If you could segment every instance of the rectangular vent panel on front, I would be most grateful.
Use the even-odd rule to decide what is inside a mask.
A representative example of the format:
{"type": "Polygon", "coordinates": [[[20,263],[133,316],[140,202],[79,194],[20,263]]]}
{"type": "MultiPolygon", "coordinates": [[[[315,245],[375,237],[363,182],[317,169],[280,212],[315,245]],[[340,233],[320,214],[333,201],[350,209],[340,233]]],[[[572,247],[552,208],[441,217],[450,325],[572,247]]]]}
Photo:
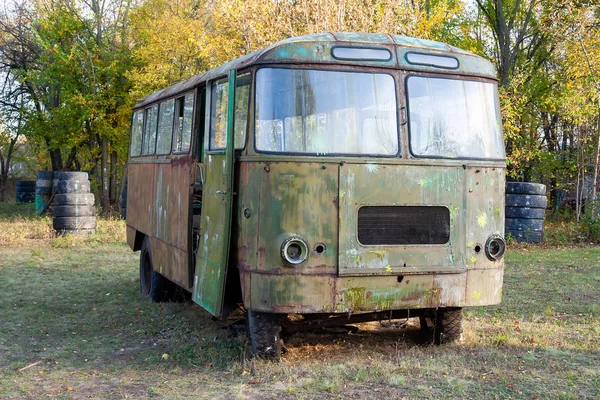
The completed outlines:
{"type": "Polygon", "coordinates": [[[450,215],[448,207],[438,206],[364,206],[358,210],[358,241],[364,245],[408,245],[431,244],[447,244],[450,237],[450,215]]]}

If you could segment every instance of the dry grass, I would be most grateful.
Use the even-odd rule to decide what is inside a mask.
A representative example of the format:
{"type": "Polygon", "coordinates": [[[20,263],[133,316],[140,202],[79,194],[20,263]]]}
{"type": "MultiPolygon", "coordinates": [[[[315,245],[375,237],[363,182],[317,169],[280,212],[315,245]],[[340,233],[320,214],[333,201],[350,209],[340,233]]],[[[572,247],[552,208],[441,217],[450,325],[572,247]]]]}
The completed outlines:
{"type": "Polygon", "coordinates": [[[2,279],[0,322],[0,399],[73,398],[251,399],[424,398],[556,398],[571,399],[600,398],[600,247],[550,248],[527,245],[511,248],[507,256],[503,305],[495,307],[472,308],[465,311],[465,343],[438,347],[424,344],[414,321],[360,324],[358,332],[298,334],[285,338],[287,353],[279,363],[252,360],[246,335],[226,328],[193,303],[156,305],[138,296],[138,256],[122,243],[124,227],[120,221],[108,221],[99,237],[57,239],[43,236],[44,219],[14,215],[0,219],[0,230],[8,226],[14,235],[3,236],[0,252],[0,272],[2,279]],[[15,229],[9,219],[23,225],[15,229]]]}
{"type": "Polygon", "coordinates": [[[52,218],[48,216],[36,216],[34,204],[0,203],[0,246],[9,246],[13,247],[42,245],[47,244],[60,247],[79,245],[83,245],[87,243],[122,243],[126,241],[125,232],[125,222],[117,218],[97,217],[97,227],[95,235],[68,235],[64,237],[57,237],[56,233],[52,228],[52,218]]]}

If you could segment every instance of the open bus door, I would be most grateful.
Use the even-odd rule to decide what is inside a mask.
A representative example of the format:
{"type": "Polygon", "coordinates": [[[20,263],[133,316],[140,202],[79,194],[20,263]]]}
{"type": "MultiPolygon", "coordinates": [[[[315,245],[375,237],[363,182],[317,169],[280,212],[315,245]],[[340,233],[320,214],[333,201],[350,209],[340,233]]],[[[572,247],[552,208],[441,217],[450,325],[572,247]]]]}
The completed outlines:
{"type": "MultiPolygon", "coordinates": [[[[223,86],[228,88],[227,94],[222,95],[226,97],[227,105],[225,149],[211,150],[210,145],[207,149],[205,159],[205,180],[203,190],[200,230],[193,289],[193,300],[218,318],[222,316],[231,232],[233,191],[234,133],[234,107],[236,75],[234,70],[229,72],[228,82],[223,86]]],[[[216,101],[216,88],[220,81],[211,82],[210,99],[210,125],[215,124],[214,113],[216,101]]]]}

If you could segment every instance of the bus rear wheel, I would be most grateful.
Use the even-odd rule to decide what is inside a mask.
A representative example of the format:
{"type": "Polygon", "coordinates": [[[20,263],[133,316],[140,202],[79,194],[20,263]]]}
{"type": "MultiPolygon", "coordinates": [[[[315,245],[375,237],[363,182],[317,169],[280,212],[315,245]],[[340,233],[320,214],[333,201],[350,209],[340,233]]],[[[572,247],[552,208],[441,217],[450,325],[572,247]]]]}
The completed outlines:
{"type": "Polygon", "coordinates": [[[170,301],[172,296],[174,284],[153,269],[149,237],[145,237],[143,241],[140,256],[140,266],[139,270],[140,274],[140,292],[143,297],[149,298],[156,302],[163,302],[170,301]]]}
{"type": "Polygon", "coordinates": [[[420,324],[421,332],[425,335],[427,339],[438,345],[445,343],[456,342],[462,341],[463,327],[463,315],[462,308],[440,308],[430,315],[424,315],[420,316],[420,324]]]}
{"type": "Polygon", "coordinates": [[[282,348],[280,336],[281,328],[278,315],[276,314],[265,313],[248,310],[248,322],[253,354],[259,358],[270,359],[280,359],[282,348]]]}

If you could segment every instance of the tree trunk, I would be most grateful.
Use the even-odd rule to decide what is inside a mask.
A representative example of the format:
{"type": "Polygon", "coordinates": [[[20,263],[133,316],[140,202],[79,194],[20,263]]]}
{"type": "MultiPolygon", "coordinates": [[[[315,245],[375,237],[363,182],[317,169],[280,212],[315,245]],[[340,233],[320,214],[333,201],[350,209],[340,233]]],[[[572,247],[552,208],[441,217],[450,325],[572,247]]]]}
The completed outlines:
{"type": "Polygon", "coordinates": [[[7,187],[8,175],[8,170],[9,164],[5,165],[5,161],[2,157],[2,159],[0,159],[0,202],[4,202],[5,200],[5,192],[7,187]]]}
{"type": "Polygon", "coordinates": [[[125,190],[125,185],[127,181],[127,175],[128,171],[127,164],[126,162],[121,180],[119,192],[119,197],[118,208],[120,213],[122,213],[121,200],[123,198],[123,194],[125,190]]]}
{"type": "Polygon", "coordinates": [[[52,168],[55,171],[59,171],[63,169],[62,156],[60,149],[50,149],[49,152],[52,168]]]}
{"type": "Polygon", "coordinates": [[[6,181],[7,173],[5,175],[5,167],[3,153],[2,154],[2,149],[0,149],[0,202],[4,202],[5,200],[6,181]]]}
{"type": "Polygon", "coordinates": [[[594,158],[594,168],[592,184],[592,193],[591,202],[592,200],[591,209],[591,214],[594,219],[597,215],[597,198],[598,176],[599,172],[600,140],[600,91],[599,89],[598,102],[598,110],[597,133],[596,144],[595,149],[594,158]]]}
{"type": "Polygon", "coordinates": [[[117,194],[117,176],[116,171],[117,157],[117,153],[113,150],[110,155],[110,183],[109,185],[110,189],[109,200],[111,205],[115,204],[117,200],[116,198],[117,194]]]}
{"type": "Polygon", "coordinates": [[[77,149],[74,145],[71,150],[67,159],[65,166],[66,169],[71,169],[80,170],[77,166],[78,162],[77,161],[77,149]]]}
{"type": "Polygon", "coordinates": [[[106,215],[109,211],[109,185],[108,162],[108,140],[105,136],[101,140],[102,147],[101,160],[101,203],[103,211],[102,212],[106,215]]]}

